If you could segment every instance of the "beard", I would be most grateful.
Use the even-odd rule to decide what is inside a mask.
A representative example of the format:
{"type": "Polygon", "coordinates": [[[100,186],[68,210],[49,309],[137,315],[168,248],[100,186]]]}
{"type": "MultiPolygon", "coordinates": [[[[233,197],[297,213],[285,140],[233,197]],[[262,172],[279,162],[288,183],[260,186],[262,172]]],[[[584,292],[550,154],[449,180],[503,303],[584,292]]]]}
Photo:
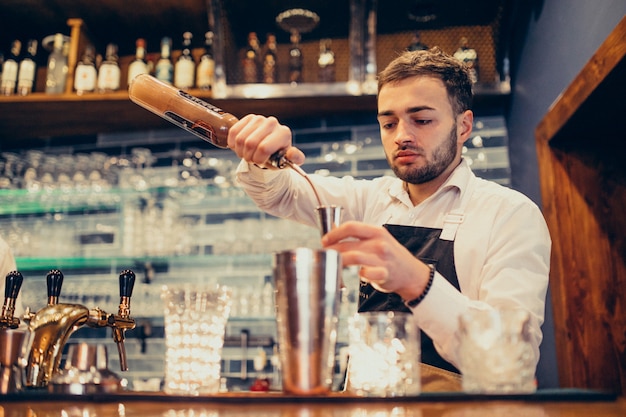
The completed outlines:
{"type": "MultiPolygon", "coordinates": [[[[420,184],[428,182],[436,178],[446,170],[455,159],[457,150],[456,123],[451,130],[447,139],[432,152],[432,157],[426,161],[426,165],[417,167],[411,166],[404,166],[400,167],[394,164],[390,156],[386,157],[390,166],[396,176],[400,179],[411,184],[420,184]]],[[[423,153],[423,148],[414,148],[423,153]]],[[[411,148],[404,145],[403,149],[411,148]]]]}

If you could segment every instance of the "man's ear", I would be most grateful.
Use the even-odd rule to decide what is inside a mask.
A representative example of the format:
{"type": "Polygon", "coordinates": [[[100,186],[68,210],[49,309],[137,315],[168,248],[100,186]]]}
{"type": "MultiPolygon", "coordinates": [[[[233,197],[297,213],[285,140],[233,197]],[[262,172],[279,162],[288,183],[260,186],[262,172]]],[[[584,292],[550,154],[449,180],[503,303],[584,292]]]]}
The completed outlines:
{"type": "Polygon", "coordinates": [[[473,125],[473,118],[474,118],[472,110],[467,110],[458,116],[458,127],[457,131],[459,135],[459,141],[463,143],[469,138],[472,131],[473,125]]]}

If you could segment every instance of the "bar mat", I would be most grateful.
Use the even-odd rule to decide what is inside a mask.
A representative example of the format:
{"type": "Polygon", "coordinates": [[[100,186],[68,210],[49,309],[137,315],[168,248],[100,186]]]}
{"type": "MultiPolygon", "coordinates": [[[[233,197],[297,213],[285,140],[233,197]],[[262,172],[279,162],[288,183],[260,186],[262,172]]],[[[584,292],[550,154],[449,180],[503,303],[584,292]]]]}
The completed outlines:
{"type": "Polygon", "coordinates": [[[617,401],[617,393],[595,390],[572,388],[561,388],[557,389],[542,389],[530,394],[471,394],[452,392],[427,392],[414,396],[384,397],[368,397],[358,396],[342,392],[332,392],[328,394],[316,396],[296,395],[288,395],[281,392],[234,392],[195,396],[170,395],[160,392],[140,392],[124,391],[116,393],[99,393],[78,395],[54,393],[50,393],[46,390],[30,390],[22,392],[0,395],[0,402],[39,401],[87,401],[103,403],[124,401],[122,402],[146,401],[159,402],[240,403],[244,398],[247,402],[270,403],[294,403],[313,402],[317,403],[378,402],[406,402],[493,401],[567,402],[578,402],[617,401]]]}

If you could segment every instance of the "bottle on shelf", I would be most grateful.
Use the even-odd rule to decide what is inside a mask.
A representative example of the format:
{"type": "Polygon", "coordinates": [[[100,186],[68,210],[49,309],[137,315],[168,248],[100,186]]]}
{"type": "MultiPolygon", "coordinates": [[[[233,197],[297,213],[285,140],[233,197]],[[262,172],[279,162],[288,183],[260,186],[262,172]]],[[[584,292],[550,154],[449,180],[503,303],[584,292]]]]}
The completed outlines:
{"type": "Polygon", "coordinates": [[[77,64],[75,72],[74,87],[75,91],[79,95],[86,93],[95,92],[97,81],[97,70],[95,64],[95,48],[91,45],[87,45],[81,59],[77,64]]]}
{"type": "Polygon", "coordinates": [[[276,37],[274,34],[271,33],[267,35],[266,46],[265,50],[263,54],[262,68],[263,72],[263,82],[269,84],[278,83],[278,59],[276,37]]]}
{"type": "Polygon", "coordinates": [[[10,95],[14,94],[17,82],[19,66],[19,59],[21,51],[21,41],[17,40],[14,40],[11,45],[10,53],[5,59],[2,68],[2,75],[0,81],[0,93],[3,95],[10,95]]]}
{"type": "Polygon", "coordinates": [[[149,69],[148,64],[146,60],[146,42],[144,38],[140,38],[136,40],[136,51],[135,58],[129,65],[128,72],[128,76],[127,80],[128,84],[139,74],[149,73],[149,69]]]}
{"type": "Polygon", "coordinates": [[[37,53],[38,45],[38,40],[29,40],[27,46],[26,56],[20,61],[19,68],[17,86],[17,94],[22,96],[32,93],[35,84],[36,70],[36,66],[35,57],[37,53]]]}
{"type": "Polygon", "coordinates": [[[99,93],[113,92],[119,90],[121,73],[118,61],[118,49],[117,45],[113,43],[108,43],[106,50],[105,59],[101,64],[98,72],[97,89],[99,93]]]}
{"type": "Polygon", "coordinates": [[[469,46],[469,42],[467,37],[460,37],[459,48],[454,52],[454,57],[464,63],[469,69],[471,78],[474,83],[478,82],[479,70],[478,58],[477,51],[469,46]]]}
{"type": "Polygon", "coordinates": [[[171,58],[171,50],[172,42],[171,38],[167,37],[163,37],[161,40],[161,54],[155,68],[155,77],[160,80],[168,84],[173,84],[173,79],[174,67],[171,58]]]}
{"type": "Polygon", "coordinates": [[[66,43],[63,34],[59,33],[54,35],[53,49],[48,59],[46,78],[46,85],[45,92],[48,94],[60,94],[64,93],[67,80],[68,70],[68,60],[65,48],[66,43]]]}
{"type": "Polygon", "coordinates": [[[318,69],[319,67],[318,78],[319,82],[335,82],[335,58],[334,53],[332,50],[332,40],[327,38],[328,39],[320,39],[320,51],[318,59],[318,69]]]}
{"type": "Polygon", "coordinates": [[[427,50],[429,49],[427,45],[421,42],[421,37],[420,33],[416,31],[413,35],[411,42],[408,46],[407,49],[409,51],[427,50]]]}
{"type": "Polygon", "coordinates": [[[243,83],[255,83],[259,82],[259,76],[260,72],[259,68],[260,56],[260,50],[259,41],[256,33],[251,31],[248,35],[248,45],[244,53],[242,65],[243,79],[243,83]]]}
{"type": "Polygon", "coordinates": [[[288,69],[289,71],[289,83],[301,83],[303,80],[303,58],[302,51],[299,44],[300,40],[300,33],[296,30],[292,30],[290,36],[291,48],[290,46],[289,53],[288,69]]]}
{"type": "Polygon", "coordinates": [[[205,35],[205,39],[204,52],[200,58],[198,65],[197,71],[196,86],[201,89],[206,90],[212,90],[215,79],[215,62],[213,54],[213,39],[214,35],[212,31],[208,31],[205,35]]]}
{"type": "Polygon", "coordinates": [[[191,51],[191,44],[193,36],[191,32],[185,32],[183,36],[182,53],[175,64],[174,75],[174,85],[180,89],[188,89],[194,87],[195,75],[195,63],[191,51]]]}

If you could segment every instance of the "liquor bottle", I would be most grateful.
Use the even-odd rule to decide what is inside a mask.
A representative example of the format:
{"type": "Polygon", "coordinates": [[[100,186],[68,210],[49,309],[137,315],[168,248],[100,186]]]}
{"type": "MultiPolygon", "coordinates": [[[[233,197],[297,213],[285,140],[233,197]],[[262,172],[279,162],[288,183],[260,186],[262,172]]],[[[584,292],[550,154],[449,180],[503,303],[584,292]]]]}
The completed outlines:
{"type": "Polygon", "coordinates": [[[459,47],[454,54],[454,57],[464,63],[469,69],[471,78],[474,83],[478,82],[479,69],[478,60],[478,56],[476,50],[469,46],[467,37],[461,37],[459,44],[459,47]]]}
{"type": "Polygon", "coordinates": [[[257,83],[259,80],[259,66],[260,48],[258,38],[256,32],[250,32],[248,36],[248,45],[244,55],[242,64],[243,80],[246,83],[257,83]]]}
{"type": "Polygon", "coordinates": [[[14,94],[16,86],[19,67],[19,58],[21,51],[21,41],[17,40],[14,40],[11,46],[10,53],[3,62],[2,75],[0,81],[0,91],[2,95],[10,95],[14,94]]]}
{"type": "Polygon", "coordinates": [[[57,33],[54,37],[53,50],[49,56],[48,61],[46,77],[46,87],[45,92],[48,94],[60,94],[65,92],[68,70],[69,70],[67,56],[64,50],[65,42],[64,37],[61,33],[57,33]]]}
{"type": "Polygon", "coordinates": [[[419,32],[414,32],[412,39],[411,44],[408,45],[407,49],[408,51],[429,50],[428,46],[421,42],[421,37],[419,32]]]}
{"type": "Polygon", "coordinates": [[[269,84],[278,83],[278,58],[276,40],[276,36],[271,33],[267,35],[266,47],[263,56],[263,63],[262,67],[263,71],[263,82],[269,84]]]}
{"type": "Polygon", "coordinates": [[[149,73],[148,65],[145,58],[146,56],[146,42],[144,38],[140,38],[136,40],[136,50],[135,59],[129,64],[127,81],[129,85],[130,83],[137,75],[145,73],[149,73]]]}
{"type": "Polygon", "coordinates": [[[87,45],[81,59],[77,64],[75,72],[74,87],[78,95],[95,91],[97,82],[97,72],[95,64],[95,48],[91,45],[87,45]]]}
{"type": "Polygon", "coordinates": [[[109,43],[106,48],[105,59],[101,64],[98,72],[97,89],[99,93],[111,92],[119,90],[120,86],[120,80],[121,74],[118,62],[118,49],[117,45],[113,43],[109,43]]]}
{"type": "Polygon", "coordinates": [[[27,46],[27,51],[25,56],[20,63],[19,68],[17,86],[17,93],[20,95],[27,95],[32,92],[35,84],[36,66],[35,57],[37,53],[38,44],[38,40],[29,40],[27,46]]]}
{"type": "Polygon", "coordinates": [[[185,32],[183,35],[183,44],[182,53],[175,64],[174,77],[174,85],[180,89],[188,89],[194,87],[195,75],[195,62],[191,53],[191,46],[192,36],[191,32],[185,32]]]}
{"type": "MultiPolygon", "coordinates": [[[[131,85],[128,92],[130,100],[179,127],[220,148],[228,149],[228,131],[238,120],[235,116],[200,99],[188,93],[166,84],[148,75],[139,75],[131,85]]],[[[290,167],[306,178],[306,173],[298,166],[290,162],[284,155],[284,151],[280,150],[271,156],[265,166],[279,168],[290,167]]]]}
{"type": "Polygon", "coordinates": [[[331,48],[332,44],[332,39],[320,39],[320,51],[318,61],[319,72],[318,75],[319,82],[335,82],[335,58],[334,53],[331,48]]]}
{"type": "Polygon", "coordinates": [[[301,83],[303,80],[303,60],[302,51],[299,46],[300,38],[300,34],[297,30],[292,30],[290,36],[291,46],[289,52],[289,59],[288,63],[289,75],[289,83],[301,83]]]}
{"type": "Polygon", "coordinates": [[[215,80],[215,62],[213,54],[213,39],[214,35],[212,31],[208,31],[205,35],[205,41],[204,52],[200,58],[197,70],[196,86],[201,89],[206,90],[211,90],[215,80]]]}
{"type": "Polygon", "coordinates": [[[173,80],[174,67],[171,58],[171,50],[172,42],[171,38],[167,37],[163,37],[161,40],[161,54],[160,58],[157,62],[155,69],[155,74],[156,78],[168,84],[172,84],[173,80]]]}

